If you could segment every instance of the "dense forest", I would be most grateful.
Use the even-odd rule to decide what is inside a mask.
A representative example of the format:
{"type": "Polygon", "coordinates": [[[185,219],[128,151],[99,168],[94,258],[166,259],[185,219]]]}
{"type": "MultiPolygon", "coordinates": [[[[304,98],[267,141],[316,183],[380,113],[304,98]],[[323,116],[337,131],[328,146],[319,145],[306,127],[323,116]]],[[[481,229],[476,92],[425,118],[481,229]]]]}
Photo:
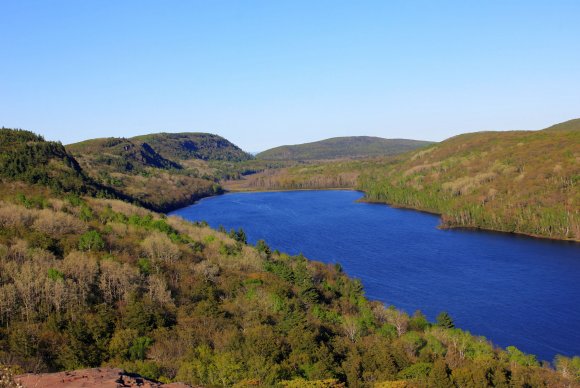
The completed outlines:
{"type": "MultiPolygon", "coordinates": [[[[214,231],[202,222],[194,224],[115,199],[100,198],[97,192],[79,190],[54,180],[69,179],[70,174],[50,175],[50,182],[29,180],[29,169],[36,170],[36,154],[29,157],[2,150],[2,165],[14,167],[19,174],[5,173],[0,184],[0,371],[5,377],[16,373],[66,370],[97,366],[116,366],[161,382],[178,381],[206,386],[367,387],[563,387],[580,386],[580,358],[556,357],[552,366],[514,348],[499,349],[485,339],[454,327],[453,318],[444,312],[432,323],[419,311],[411,314],[366,298],[362,284],[343,273],[339,265],[329,265],[271,250],[264,241],[248,246],[244,230],[214,231]]],[[[55,149],[44,156],[57,170],[70,164],[83,183],[90,182],[72,156],[63,156],[59,145],[50,143],[55,149]]],[[[41,150],[48,143],[28,132],[3,130],[2,144],[22,143],[41,150]]]]}
{"type": "Polygon", "coordinates": [[[288,145],[277,147],[256,154],[258,159],[269,160],[288,160],[301,161],[331,159],[362,158],[396,155],[423,147],[432,143],[431,142],[405,139],[386,139],[378,137],[362,136],[353,136],[349,137],[340,137],[323,140],[315,142],[295,145],[288,145]]]}
{"type": "Polygon", "coordinates": [[[27,131],[0,128],[0,177],[9,180],[17,180],[32,184],[38,184],[48,186],[57,191],[71,191],[79,193],[96,193],[98,187],[90,181],[75,159],[69,155],[61,143],[46,141],[40,136],[27,131]]]}
{"type": "Polygon", "coordinates": [[[329,163],[293,163],[289,165],[281,165],[263,169],[253,174],[243,176],[242,179],[228,180],[221,183],[226,190],[233,191],[286,190],[336,189],[346,189],[356,187],[359,176],[364,169],[376,165],[372,160],[345,160],[329,163]]]}
{"type": "Polygon", "coordinates": [[[561,239],[580,240],[580,191],[577,186],[580,179],[580,120],[541,131],[485,132],[461,135],[409,155],[398,162],[380,164],[360,175],[357,187],[364,191],[370,201],[378,201],[442,214],[442,225],[450,227],[472,227],[561,239]]]}

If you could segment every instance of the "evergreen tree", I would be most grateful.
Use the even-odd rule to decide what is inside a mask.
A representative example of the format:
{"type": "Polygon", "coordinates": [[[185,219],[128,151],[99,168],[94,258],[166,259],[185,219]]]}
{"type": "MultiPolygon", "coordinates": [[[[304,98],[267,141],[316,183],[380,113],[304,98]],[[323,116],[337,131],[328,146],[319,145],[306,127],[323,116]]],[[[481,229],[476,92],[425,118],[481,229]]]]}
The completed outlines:
{"type": "Polygon", "coordinates": [[[444,360],[439,359],[434,362],[433,367],[430,372],[428,378],[427,382],[427,386],[431,388],[454,388],[454,384],[452,382],[450,378],[450,371],[447,365],[444,360]]]}
{"type": "Polygon", "coordinates": [[[244,244],[247,244],[247,237],[245,231],[240,227],[237,232],[235,240],[244,244]]]}
{"type": "Polygon", "coordinates": [[[256,249],[260,252],[262,252],[266,254],[266,255],[270,255],[271,253],[271,249],[263,239],[259,240],[258,240],[256,244],[256,249]]]}
{"type": "Polygon", "coordinates": [[[454,328],[455,326],[453,320],[449,314],[447,312],[443,311],[438,315],[436,319],[439,326],[446,328],[454,328]]]}

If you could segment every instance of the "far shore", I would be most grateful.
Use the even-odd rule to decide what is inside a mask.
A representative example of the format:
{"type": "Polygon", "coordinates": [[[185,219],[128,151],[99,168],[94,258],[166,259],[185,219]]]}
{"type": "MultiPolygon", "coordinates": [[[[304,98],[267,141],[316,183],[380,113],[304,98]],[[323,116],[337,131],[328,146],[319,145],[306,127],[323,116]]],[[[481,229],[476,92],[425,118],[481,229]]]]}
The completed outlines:
{"type": "MultiPolygon", "coordinates": [[[[425,209],[397,205],[383,201],[370,200],[366,198],[366,193],[362,190],[351,187],[338,187],[304,188],[299,189],[293,188],[268,189],[266,188],[252,188],[248,187],[242,188],[235,188],[224,186],[224,191],[220,194],[216,194],[215,196],[230,194],[249,194],[254,193],[277,192],[310,191],[356,191],[365,194],[365,196],[357,200],[357,202],[380,205],[385,205],[394,208],[420,212],[441,217],[443,214],[425,209]]],[[[560,242],[573,243],[580,244],[580,240],[555,238],[527,233],[507,231],[496,229],[470,226],[439,225],[438,228],[443,229],[473,230],[530,237],[538,239],[560,242]]],[[[187,206],[195,204],[204,199],[214,197],[210,196],[199,199],[187,206]]],[[[174,209],[174,211],[179,209],[174,209]]]]}

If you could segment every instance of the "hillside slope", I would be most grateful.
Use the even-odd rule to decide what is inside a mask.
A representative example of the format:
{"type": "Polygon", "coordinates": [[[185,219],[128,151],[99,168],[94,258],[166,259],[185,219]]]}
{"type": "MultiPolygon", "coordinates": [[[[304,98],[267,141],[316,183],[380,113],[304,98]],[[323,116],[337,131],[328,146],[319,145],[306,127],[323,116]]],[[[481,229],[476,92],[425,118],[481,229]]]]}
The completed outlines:
{"type": "Polygon", "coordinates": [[[579,131],[580,129],[580,119],[573,119],[560,123],[556,124],[545,129],[545,131],[579,131]]]}
{"type": "Polygon", "coordinates": [[[229,141],[217,135],[202,133],[159,133],[128,138],[109,138],[88,140],[66,146],[82,167],[94,180],[111,187],[150,209],[164,212],[188,205],[199,199],[222,192],[219,181],[224,178],[237,178],[246,171],[254,171],[253,157],[229,141]]]}
{"type": "MultiPolygon", "coordinates": [[[[498,349],[485,339],[454,328],[451,318],[444,314],[432,324],[418,311],[413,315],[365,298],[361,282],[349,278],[338,265],[324,264],[270,250],[263,241],[248,246],[243,230],[224,233],[209,229],[204,223],[190,223],[116,200],[74,195],[54,195],[40,185],[20,184],[25,193],[14,193],[15,177],[0,181],[0,382],[22,372],[46,372],[95,367],[116,367],[161,382],[182,381],[193,385],[234,386],[338,387],[408,386],[412,387],[461,386],[578,386],[579,358],[557,357],[555,370],[514,348],[498,349]]],[[[38,167],[30,163],[20,171],[24,175],[38,167]]]]}
{"type": "Polygon", "coordinates": [[[153,149],[165,158],[176,161],[192,159],[231,161],[242,161],[249,160],[253,158],[250,154],[245,152],[235,145],[227,140],[217,135],[205,133],[159,133],[157,134],[151,134],[134,137],[131,140],[139,142],[145,142],[150,145],[153,149]]]}
{"type": "Polygon", "coordinates": [[[191,160],[188,168],[173,160],[168,159],[161,155],[146,142],[131,139],[119,138],[102,138],[89,140],[65,146],[71,153],[91,178],[103,185],[108,186],[146,207],[159,211],[167,211],[193,203],[197,199],[219,193],[221,189],[215,178],[207,174],[209,168],[204,161],[191,160]]]}
{"type": "MultiPolygon", "coordinates": [[[[158,154],[149,144],[145,143],[135,142],[125,138],[100,138],[96,139],[92,139],[66,146],[67,150],[77,157],[91,157],[90,163],[111,171],[115,170],[130,171],[142,171],[147,167],[166,169],[179,169],[182,167],[177,163],[167,159],[158,154]]],[[[88,159],[86,164],[90,167],[88,159]]]]}
{"type": "Polygon", "coordinates": [[[371,157],[395,155],[410,151],[431,144],[431,142],[402,139],[386,139],[377,137],[361,136],[354,136],[352,137],[338,137],[315,142],[296,145],[287,145],[274,148],[257,154],[257,159],[272,160],[314,160],[371,157]]]}
{"type": "Polygon", "coordinates": [[[473,227],[562,239],[580,240],[580,191],[578,185],[580,178],[580,120],[574,120],[540,131],[488,132],[464,134],[407,155],[400,160],[388,163],[380,163],[360,176],[358,188],[366,192],[368,200],[440,213],[445,226],[473,227]]]}
{"type": "Polygon", "coordinates": [[[61,143],[43,140],[44,138],[29,131],[4,128],[0,128],[0,180],[9,181],[19,181],[31,184],[49,187],[56,192],[73,192],[77,194],[85,194],[98,195],[106,197],[119,197],[119,194],[110,188],[99,184],[90,178],[81,167],[77,161],[65,148],[61,143]]]}

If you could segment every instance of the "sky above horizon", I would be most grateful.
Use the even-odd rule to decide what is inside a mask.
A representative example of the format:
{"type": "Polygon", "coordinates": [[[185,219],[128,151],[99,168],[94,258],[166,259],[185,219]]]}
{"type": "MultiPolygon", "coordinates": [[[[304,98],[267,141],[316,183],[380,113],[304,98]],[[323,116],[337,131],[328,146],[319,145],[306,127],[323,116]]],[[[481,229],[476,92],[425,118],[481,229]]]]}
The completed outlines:
{"type": "Polygon", "coordinates": [[[0,0],[0,55],[0,126],[28,129],[66,144],[91,138],[115,136],[125,137],[154,132],[207,132],[219,134],[248,151],[259,151],[283,144],[296,144],[339,136],[364,135],[439,141],[459,133],[486,130],[540,129],[580,115],[580,1],[389,1],[176,1],[57,1],[0,0]]]}

